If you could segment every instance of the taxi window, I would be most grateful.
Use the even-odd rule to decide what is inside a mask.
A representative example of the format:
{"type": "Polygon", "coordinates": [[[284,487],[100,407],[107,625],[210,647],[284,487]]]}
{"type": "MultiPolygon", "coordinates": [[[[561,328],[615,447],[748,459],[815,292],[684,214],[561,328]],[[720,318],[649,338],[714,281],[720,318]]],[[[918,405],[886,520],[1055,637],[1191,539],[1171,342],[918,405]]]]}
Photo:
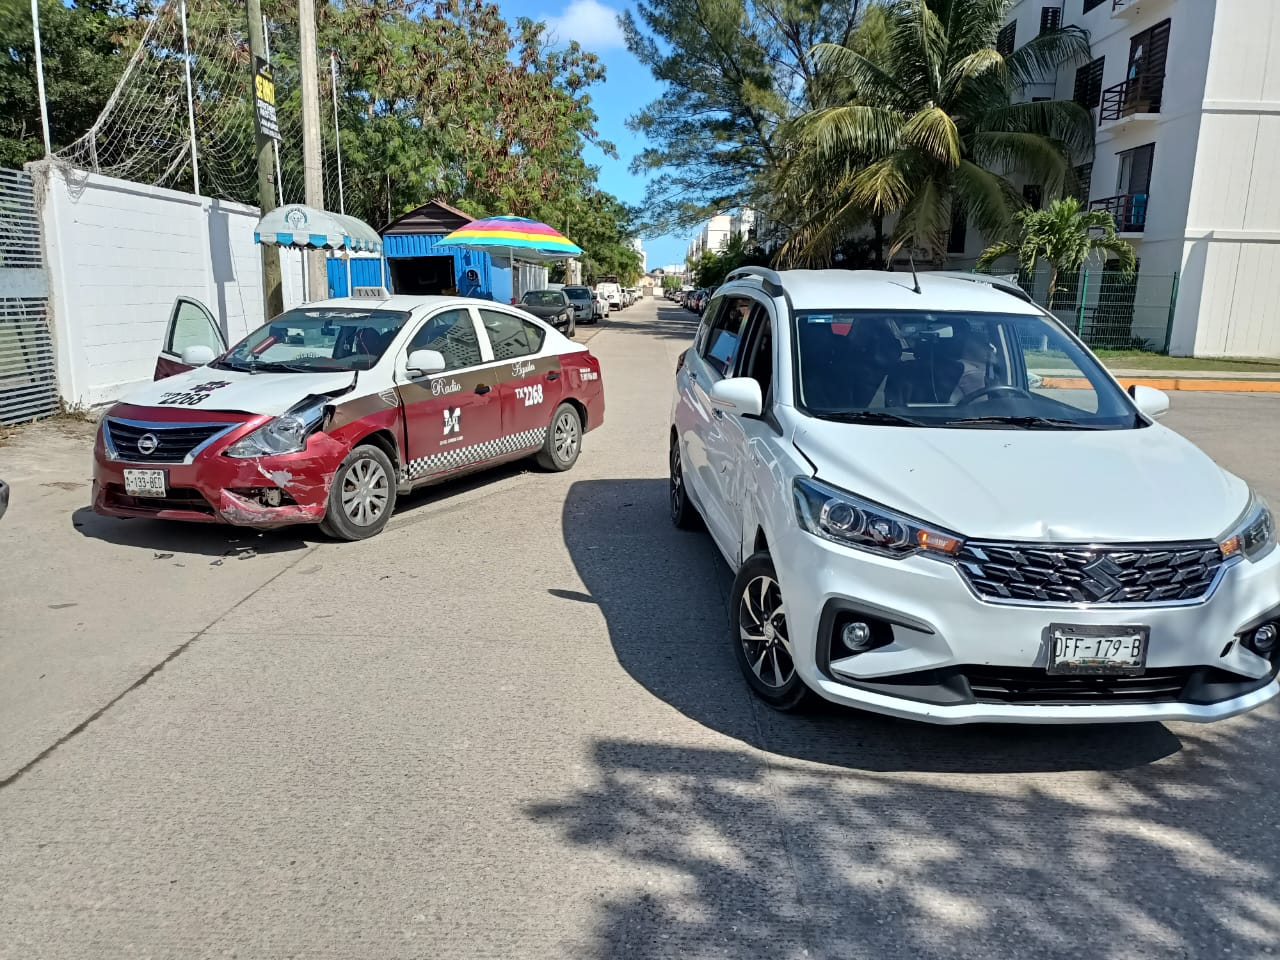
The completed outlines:
{"type": "Polygon", "coordinates": [[[502,361],[529,355],[538,351],[541,347],[546,332],[535,324],[504,312],[481,309],[480,313],[482,322],[491,343],[495,360],[502,361]]]}
{"type": "Polygon", "coordinates": [[[414,335],[407,348],[408,353],[422,349],[439,351],[444,358],[447,371],[480,364],[482,359],[480,345],[469,311],[465,309],[450,309],[429,318],[414,335]]]}

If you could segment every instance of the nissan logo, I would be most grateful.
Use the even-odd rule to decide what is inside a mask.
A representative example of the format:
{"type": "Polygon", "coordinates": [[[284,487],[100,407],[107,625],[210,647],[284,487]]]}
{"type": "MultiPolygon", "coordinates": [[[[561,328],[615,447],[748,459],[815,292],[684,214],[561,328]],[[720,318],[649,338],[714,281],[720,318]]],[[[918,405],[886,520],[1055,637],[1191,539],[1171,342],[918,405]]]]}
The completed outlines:
{"type": "Polygon", "coordinates": [[[141,455],[148,456],[155,452],[159,443],[158,438],[152,433],[146,433],[139,437],[136,445],[141,455]]]}

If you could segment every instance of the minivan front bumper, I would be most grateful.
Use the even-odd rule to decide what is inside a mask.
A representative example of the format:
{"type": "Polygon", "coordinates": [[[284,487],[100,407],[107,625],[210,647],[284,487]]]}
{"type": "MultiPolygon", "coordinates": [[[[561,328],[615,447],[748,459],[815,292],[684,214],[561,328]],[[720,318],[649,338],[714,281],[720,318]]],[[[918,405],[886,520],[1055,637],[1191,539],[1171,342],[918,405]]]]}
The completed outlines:
{"type": "Polygon", "coordinates": [[[828,700],[885,714],[943,724],[986,722],[1025,723],[1093,723],[1185,720],[1205,723],[1249,711],[1280,693],[1280,652],[1264,657],[1249,649],[1240,636],[1269,620],[1280,621],[1280,548],[1257,560],[1230,564],[1204,600],[1182,605],[1124,605],[1000,604],[979,599],[953,564],[922,556],[893,559],[838,545],[794,527],[770,544],[786,604],[788,630],[797,671],[808,686],[828,700]],[[1048,674],[1048,625],[1063,624],[1091,627],[1142,625],[1150,629],[1145,673],[1135,678],[1056,677],[1048,674]],[[841,627],[852,620],[870,621],[891,641],[866,652],[852,655],[839,640],[841,627]]]}

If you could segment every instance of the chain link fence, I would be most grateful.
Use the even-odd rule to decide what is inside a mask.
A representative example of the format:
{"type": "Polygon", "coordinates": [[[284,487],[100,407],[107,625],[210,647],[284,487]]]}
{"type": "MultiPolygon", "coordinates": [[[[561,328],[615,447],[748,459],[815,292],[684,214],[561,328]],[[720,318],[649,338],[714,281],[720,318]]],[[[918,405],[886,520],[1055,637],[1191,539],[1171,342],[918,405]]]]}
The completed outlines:
{"type": "MultiPolygon", "coordinates": [[[[1096,266],[1086,267],[1074,275],[1059,275],[1052,304],[1049,299],[1051,268],[1041,261],[1034,272],[1018,271],[1015,264],[1004,269],[999,266],[990,272],[1014,279],[1041,305],[1049,309],[1080,336],[1090,347],[1099,349],[1132,350],[1167,353],[1178,293],[1179,274],[1145,274],[1140,270],[1127,279],[1118,270],[1096,266]]],[[[975,261],[948,263],[950,269],[975,269],[975,261]]]]}

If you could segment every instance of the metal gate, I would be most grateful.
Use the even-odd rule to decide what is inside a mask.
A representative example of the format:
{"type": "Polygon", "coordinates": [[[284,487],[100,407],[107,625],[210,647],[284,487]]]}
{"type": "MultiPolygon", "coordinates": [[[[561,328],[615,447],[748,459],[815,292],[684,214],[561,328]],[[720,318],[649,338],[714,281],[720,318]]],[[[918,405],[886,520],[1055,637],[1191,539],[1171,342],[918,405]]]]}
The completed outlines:
{"type": "Polygon", "coordinates": [[[0,424],[17,423],[57,412],[58,398],[53,337],[49,323],[49,287],[41,250],[40,229],[31,176],[22,172],[0,169],[0,424]]]}

